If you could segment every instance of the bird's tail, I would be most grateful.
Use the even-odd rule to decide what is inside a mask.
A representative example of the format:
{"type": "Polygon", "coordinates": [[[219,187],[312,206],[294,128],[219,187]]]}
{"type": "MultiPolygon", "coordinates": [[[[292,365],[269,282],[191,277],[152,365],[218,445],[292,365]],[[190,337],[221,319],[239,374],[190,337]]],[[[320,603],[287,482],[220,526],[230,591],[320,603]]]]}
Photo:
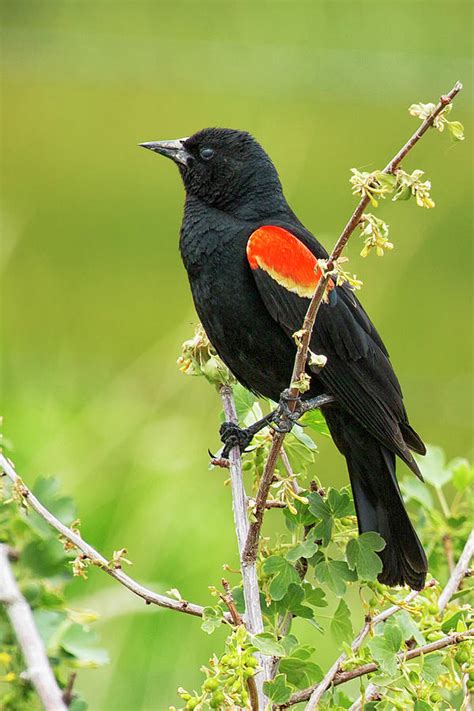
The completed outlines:
{"type": "Polygon", "coordinates": [[[376,530],[384,539],[387,545],[379,554],[382,560],[383,568],[379,576],[379,581],[389,586],[406,584],[417,591],[424,586],[427,570],[427,560],[422,546],[406,512],[395,474],[395,455],[374,438],[351,417],[335,409],[327,413],[327,421],[335,442],[340,450],[346,457],[354,499],[360,533],[376,530]]]}

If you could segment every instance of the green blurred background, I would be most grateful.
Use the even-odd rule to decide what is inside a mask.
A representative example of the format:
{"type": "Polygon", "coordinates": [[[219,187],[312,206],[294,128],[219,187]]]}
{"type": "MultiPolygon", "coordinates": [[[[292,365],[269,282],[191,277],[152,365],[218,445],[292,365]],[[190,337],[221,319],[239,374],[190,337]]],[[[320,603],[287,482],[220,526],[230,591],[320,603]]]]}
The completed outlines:
{"type": "MultiPolygon", "coordinates": [[[[406,110],[413,101],[433,101],[459,78],[466,83],[453,114],[466,125],[467,141],[462,145],[432,131],[408,158],[405,168],[422,167],[432,181],[436,210],[420,210],[414,203],[384,204],[379,212],[390,224],[395,250],[384,259],[360,259],[356,236],[348,251],[353,269],[365,282],[361,298],[387,343],[404,389],[411,420],[427,441],[442,445],[449,455],[472,456],[471,363],[472,274],[471,251],[471,5],[466,2],[148,2],[3,0],[3,172],[2,195],[3,390],[6,437],[14,442],[14,460],[27,483],[40,474],[55,474],[78,502],[84,536],[106,554],[125,545],[134,562],[133,575],[161,591],[177,586],[185,598],[208,604],[207,585],[219,582],[223,563],[237,564],[229,494],[221,472],[209,472],[207,449],[218,447],[219,400],[210,385],[182,376],[174,365],[182,341],[191,334],[196,319],[177,246],[184,192],[174,165],[136,147],[139,141],[179,137],[209,125],[245,128],[259,139],[277,164],[288,198],[299,217],[330,247],[354,205],[348,182],[350,168],[380,168],[418,125],[406,110]]],[[[102,670],[80,672],[78,684],[94,711],[167,709],[178,685],[197,686],[200,666],[222,640],[202,633],[196,619],[144,606],[99,572],[72,585],[73,604],[101,611],[100,632],[113,662],[102,670]]],[[[345,483],[345,466],[329,441],[322,441],[316,474],[326,483],[345,483]]],[[[336,652],[325,639],[319,661],[330,661],[336,652]]]]}

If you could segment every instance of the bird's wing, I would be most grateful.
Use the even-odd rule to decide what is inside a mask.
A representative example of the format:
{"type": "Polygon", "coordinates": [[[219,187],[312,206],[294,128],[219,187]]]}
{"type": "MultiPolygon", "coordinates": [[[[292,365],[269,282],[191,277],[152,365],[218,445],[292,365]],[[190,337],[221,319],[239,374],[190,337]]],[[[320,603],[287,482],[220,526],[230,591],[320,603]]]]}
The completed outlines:
{"type": "MultiPolygon", "coordinates": [[[[333,394],[342,405],[381,442],[400,455],[411,467],[412,459],[406,443],[416,450],[423,450],[423,445],[409,427],[399,384],[391,365],[384,345],[364,310],[348,286],[329,285],[329,300],[320,307],[310,345],[312,352],[327,355],[327,363],[317,374],[329,394],[333,394]]],[[[302,230],[274,225],[265,225],[254,231],[247,242],[247,258],[263,301],[270,314],[290,338],[301,328],[310,299],[321,276],[316,258],[324,255],[324,250],[312,236],[302,230]]]]}

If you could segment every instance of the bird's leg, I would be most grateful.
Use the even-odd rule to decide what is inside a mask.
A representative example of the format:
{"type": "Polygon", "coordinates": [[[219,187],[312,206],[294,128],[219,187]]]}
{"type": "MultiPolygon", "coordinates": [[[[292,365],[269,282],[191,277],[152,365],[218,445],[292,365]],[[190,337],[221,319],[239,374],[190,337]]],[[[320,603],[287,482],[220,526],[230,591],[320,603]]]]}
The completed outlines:
{"type": "Polygon", "coordinates": [[[335,398],[331,395],[323,394],[303,401],[299,396],[292,396],[289,390],[284,390],[281,395],[278,407],[274,412],[272,420],[274,429],[280,433],[286,433],[290,431],[295,424],[305,412],[316,409],[334,402],[335,398]]]}
{"type": "Polygon", "coordinates": [[[270,424],[275,416],[276,410],[275,410],[246,428],[240,428],[237,424],[227,421],[223,422],[220,428],[220,438],[224,445],[221,457],[227,459],[232,448],[238,445],[241,453],[243,453],[254,437],[259,431],[270,424]]]}
{"type": "Polygon", "coordinates": [[[256,434],[265,427],[269,426],[279,433],[288,433],[300,417],[306,412],[334,402],[334,396],[323,394],[307,400],[302,400],[298,397],[291,396],[290,391],[286,389],[281,395],[278,407],[267,415],[246,428],[241,428],[237,424],[227,421],[223,422],[220,428],[220,438],[224,445],[221,456],[223,459],[227,459],[232,448],[238,446],[241,453],[247,448],[256,434]],[[289,403],[295,403],[292,410],[289,403]]]}

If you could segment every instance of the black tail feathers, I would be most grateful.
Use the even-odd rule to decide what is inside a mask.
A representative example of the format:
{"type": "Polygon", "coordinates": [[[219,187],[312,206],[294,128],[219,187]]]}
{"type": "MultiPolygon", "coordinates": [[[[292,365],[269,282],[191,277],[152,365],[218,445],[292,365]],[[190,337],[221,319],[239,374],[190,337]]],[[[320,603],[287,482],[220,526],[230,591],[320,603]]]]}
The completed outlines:
{"type": "Polygon", "coordinates": [[[380,553],[383,565],[383,569],[379,576],[379,581],[389,586],[406,584],[413,589],[418,590],[424,586],[427,572],[427,560],[422,546],[407,514],[395,476],[395,455],[373,440],[370,450],[351,452],[346,456],[354,497],[360,532],[375,530],[385,539],[386,546],[380,553]]]}
{"type": "Polygon", "coordinates": [[[351,418],[345,419],[343,432],[340,420],[336,425],[331,414],[327,419],[335,442],[346,458],[353,492],[360,533],[376,530],[384,539],[387,545],[379,554],[382,560],[383,568],[379,576],[379,581],[389,586],[406,584],[413,589],[420,590],[424,587],[427,570],[427,560],[422,546],[407,514],[395,475],[395,455],[376,440],[351,418]]]}

